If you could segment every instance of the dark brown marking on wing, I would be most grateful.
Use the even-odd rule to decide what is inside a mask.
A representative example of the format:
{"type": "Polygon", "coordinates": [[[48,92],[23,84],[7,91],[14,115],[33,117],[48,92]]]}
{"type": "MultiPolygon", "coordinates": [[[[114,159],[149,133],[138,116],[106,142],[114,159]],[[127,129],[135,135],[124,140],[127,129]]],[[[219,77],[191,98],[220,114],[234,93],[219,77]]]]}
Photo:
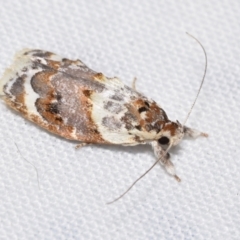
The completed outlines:
{"type": "Polygon", "coordinates": [[[58,107],[58,103],[57,102],[55,103],[50,103],[47,110],[48,111],[53,114],[60,114],[59,108],[58,107]]]}
{"type": "Polygon", "coordinates": [[[167,121],[168,121],[167,115],[166,114],[163,109],[159,108],[159,107],[154,101],[150,106],[149,111],[146,112],[146,120],[149,122],[155,122],[156,120],[167,121]]]}
{"type": "Polygon", "coordinates": [[[97,73],[93,75],[93,76],[94,81],[96,79],[100,81],[104,81],[105,80],[105,76],[101,73],[97,73]]]}
{"type": "Polygon", "coordinates": [[[93,91],[89,90],[83,90],[83,94],[87,97],[90,98],[91,95],[93,91]]]}
{"type": "Polygon", "coordinates": [[[56,96],[57,101],[61,101],[62,97],[60,93],[57,93],[56,96]]]}
{"type": "Polygon", "coordinates": [[[47,60],[47,63],[48,67],[53,69],[57,70],[61,67],[61,63],[58,61],[51,60],[47,60]]]}
{"type": "MultiPolygon", "coordinates": [[[[88,88],[84,89],[84,85],[81,84],[81,80],[69,78],[63,73],[49,70],[36,74],[31,81],[34,91],[38,93],[40,97],[37,101],[36,106],[39,113],[51,126],[51,131],[66,138],[87,142],[97,142],[106,143],[99,132],[97,126],[93,121],[91,117],[92,102],[90,97],[93,91],[88,88]],[[74,130],[74,137],[72,134],[74,130]]],[[[92,88],[96,87],[98,85],[94,85],[92,88]]],[[[103,88],[98,89],[100,92],[103,88]]]]}
{"type": "Polygon", "coordinates": [[[59,127],[63,125],[63,121],[60,115],[59,114],[59,110],[57,110],[57,104],[55,104],[51,103],[52,99],[48,98],[48,99],[39,98],[35,103],[37,110],[40,114],[50,125],[59,126],[59,127]]]}
{"type": "Polygon", "coordinates": [[[168,120],[166,113],[154,102],[149,102],[147,101],[143,98],[139,98],[134,100],[130,103],[125,105],[128,110],[125,114],[121,119],[125,124],[126,129],[130,130],[134,128],[138,129],[140,131],[148,131],[146,132],[154,131],[158,134],[160,132],[164,125],[168,120]],[[142,115],[143,111],[145,114],[142,115]]]}
{"type": "Polygon", "coordinates": [[[142,126],[138,125],[134,127],[139,130],[140,131],[141,131],[141,127],[142,126]]]}
{"type": "Polygon", "coordinates": [[[143,106],[144,107],[140,107],[138,110],[139,113],[146,112],[148,109],[147,108],[143,106]]]}
{"type": "MultiPolygon", "coordinates": [[[[33,75],[31,71],[28,72],[30,79],[31,88],[25,88],[25,75],[22,73],[30,68],[16,69],[16,77],[11,81],[16,81],[11,87],[6,94],[5,100],[8,105],[16,110],[22,112],[25,117],[51,132],[69,139],[95,143],[109,143],[101,135],[96,124],[92,121],[92,105],[91,94],[96,92],[101,93],[105,88],[105,84],[95,80],[93,76],[97,73],[90,69],[79,60],[74,61],[66,59],[63,61],[54,61],[58,58],[52,53],[40,50],[25,51],[24,56],[28,55],[31,62],[31,69],[37,69],[41,71],[33,75]],[[31,94],[32,90],[40,96],[36,100],[35,105],[39,115],[34,112],[27,109],[24,102],[26,94],[31,94]]],[[[10,85],[6,84],[5,89],[10,85]]]]}

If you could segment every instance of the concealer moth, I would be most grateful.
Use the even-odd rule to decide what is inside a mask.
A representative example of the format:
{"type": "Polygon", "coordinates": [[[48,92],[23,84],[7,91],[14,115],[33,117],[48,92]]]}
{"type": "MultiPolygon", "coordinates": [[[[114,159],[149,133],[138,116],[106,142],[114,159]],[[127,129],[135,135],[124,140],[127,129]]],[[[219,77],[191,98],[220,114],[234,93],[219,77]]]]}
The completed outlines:
{"type": "Polygon", "coordinates": [[[119,197],[110,203],[118,200],[124,195],[144,176],[159,162],[166,170],[171,175],[178,181],[180,180],[176,173],[174,166],[170,159],[169,149],[181,142],[183,136],[195,137],[208,135],[188,127],[185,124],[195,104],[205,78],[207,66],[207,55],[202,45],[197,39],[190,35],[198,42],[204,51],[206,63],[203,79],[195,100],[183,124],[169,120],[167,115],[161,106],[151,99],[138,92],[133,85],[133,89],[125,85],[117,77],[109,78],[100,73],[94,71],[89,68],[80,60],[70,60],[59,56],[51,52],[40,50],[24,49],[16,54],[13,64],[4,73],[0,81],[0,92],[6,104],[21,114],[27,119],[33,122],[52,133],[67,139],[79,141],[79,146],[90,144],[106,144],[130,146],[141,144],[149,144],[152,148],[157,159],[155,163],[140,177],[119,197]]]}

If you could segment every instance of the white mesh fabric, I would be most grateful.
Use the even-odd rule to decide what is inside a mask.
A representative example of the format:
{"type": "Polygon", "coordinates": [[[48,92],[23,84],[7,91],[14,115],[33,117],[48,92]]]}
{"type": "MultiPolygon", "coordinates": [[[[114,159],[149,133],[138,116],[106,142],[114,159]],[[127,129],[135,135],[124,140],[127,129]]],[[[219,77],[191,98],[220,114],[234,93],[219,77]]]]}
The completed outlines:
{"type": "Polygon", "coordinates": [[[24,47],[46,49],[66,57],[74,59],[79,58],[94,70],[102,72],[107,76],[117,76],[130,86],[134,77],[138,78],[137,89],[158,102],[165,110],[172,120],[184,121],[197,92],[204,69],[204,55],[199,45],[185,34],[186,30],[199,39],[207,50],[209,64],[206,80],[196,105],[188,121],[188,125],[210,134],[209,139],[185,140],[172,153],[172,159],[183,182],[177,183],[159,165],[136,185],[123,199],[112,205],[104,204],[120,195],[141,174],[156,160],[149,146],[125,147],[117,147],[89,146],[76,151],[72,142],[57,137],[37,127],[6,107],[2,100],[0,104],[0,139],[1,143],[0,160],[0,239],[168,239],[240,239],[240,172],[239,124],[240,114],[240,26],[239,22],[240,2],[231,0],[215,1],[170,1],[147,0],[137,1],[76,1],[21,1],[2,1],[0,10],[1,22],[0,70],[2,74],[12,61],[14,53],[24,47]],[[32,162],[38,171],[41,190],[39,190],[35,170],[27,161],[32,162]],[[21,153],[17,151],[16,143],[21,153]]]}

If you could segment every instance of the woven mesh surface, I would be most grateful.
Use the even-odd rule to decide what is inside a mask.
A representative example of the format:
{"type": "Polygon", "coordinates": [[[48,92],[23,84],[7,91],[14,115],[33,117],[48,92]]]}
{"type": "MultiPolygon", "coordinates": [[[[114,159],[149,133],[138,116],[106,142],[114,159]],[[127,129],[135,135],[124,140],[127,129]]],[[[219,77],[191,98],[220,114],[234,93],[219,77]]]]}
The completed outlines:
{"type": "Polygon", "coordinates": [[[199,45],[184,33],[188,31],[199,39],[207,50],[209,64],[206,80],[196,105],[188,121],[188,125],[209,133],[209,139],[186,140],[178,147],[172,151],[172,159],[183,182],[178,183],[168,175],[159,165],[133,188],[122,200],[110,206],[105,203],[118,196],[141,174],[155,161],[151,148],[147,146],[126,147],[116,146],[89,146],[76,151],[74,147],[75,143],[57,137],[35,126],[5,106],[4,102],[0,102],[0,148],[0,233],[1,239],[131,239],[240,239],[240,173],[239,121],[240,117],[240,26],[239,22],[240,2],[231,0],[214,1],[160,1],[156,0],[126,1],[62,1],[13,1],[2,1],[0,10],[1,22],[0,69],[1,73],[9,66],[16,51],[24,47],[46,49],[72,59],[79,58],[94,70],[102,72],[107,76],[117,76],[130,86],[134,77],[138,78],[137,89],[162,105],[171,120],[183,121],[195,97],[204,69],[204,55],[199,45]],[[38,169],[40,190],[34,168],[27,161],[31,162],[38,169]]]}

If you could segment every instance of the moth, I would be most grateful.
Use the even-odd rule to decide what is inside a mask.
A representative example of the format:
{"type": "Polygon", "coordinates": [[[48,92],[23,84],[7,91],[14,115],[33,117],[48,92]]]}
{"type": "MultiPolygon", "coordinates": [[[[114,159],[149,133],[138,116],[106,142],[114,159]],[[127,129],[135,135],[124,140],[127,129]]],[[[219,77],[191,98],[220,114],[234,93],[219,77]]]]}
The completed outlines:
{"type": "MultiPolygon", "coordinates": [[[[13,64],[5,72],[0,81],[0,93],[7,105],[21,114],[27,119],[33,122],[52,133],[67,139],[79,141],[81,146],[87,144],[106,144],[130,146],[141,144],[147,144],[151,145],[157,160],[152,166],[144,175],[152,169],[158,162],[162,164],[168,173],[173,176],[179,181],[181,180],[177,175],[173,164],[170,159],[169,151],[171,147],[179,144],[184,136],[196,137],[201,136],[208,136],[205,133],[192,129],[177,121],[171,121],[161,106],[151,99],[138,92],[135,87],[131,88],[125,85],[117,77],[109,78],[100,73],[94,71],[89,68],[80,60],[70,60],[59,56],[49,51],[25,49],[16,54],[13,64]]],[[[127,191],[114,201],[118,200],[121,197],[142,177],[141,175],[127,191]]]]}

